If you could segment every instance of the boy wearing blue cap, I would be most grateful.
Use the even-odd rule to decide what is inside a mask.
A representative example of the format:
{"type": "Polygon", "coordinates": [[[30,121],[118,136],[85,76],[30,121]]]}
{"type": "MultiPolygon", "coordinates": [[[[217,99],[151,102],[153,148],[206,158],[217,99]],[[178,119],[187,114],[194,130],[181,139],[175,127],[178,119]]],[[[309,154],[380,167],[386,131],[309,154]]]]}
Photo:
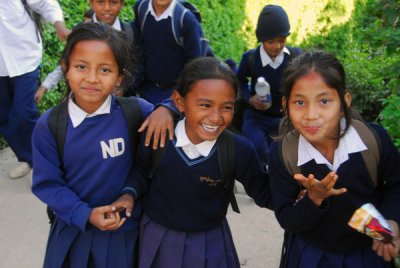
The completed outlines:
{"type": "Polygon", "coordinates": [[[240,82],[242,98],[248,105],[244,112],[243,117],[242,133],[252,142],[258,153],[261,162],[264,167],[267,163],[267,155],[268,145],[271,141],[271,135],[276,134],[278,129],[282,113],[280,85],[281,74],[288,63],[294,56],[300,53],[300,49],[296,48],[286,47],[286,39],[290,34],[290,25],[288,17],[286,13],[282,7],[275,5],[267,5],[262,10],[259,16],[256,31],[257,40],[262,43],[258,47],[243,54],[238,70],[237,76],[240,82]],[[255,93],[255,86],[259,77],[263,77],[270,87],[271,101],[269,102],[264,101],[255,93]]]}

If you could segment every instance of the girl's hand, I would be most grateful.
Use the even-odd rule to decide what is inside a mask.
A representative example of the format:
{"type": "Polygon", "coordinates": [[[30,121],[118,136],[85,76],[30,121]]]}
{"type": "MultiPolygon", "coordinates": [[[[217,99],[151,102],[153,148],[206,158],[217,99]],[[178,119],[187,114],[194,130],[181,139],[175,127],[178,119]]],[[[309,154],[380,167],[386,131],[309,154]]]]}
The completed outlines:
{"type": "Polygon", "coordinates": [[[126,220],[126,218],[121,219],[119,213],[116,212],[116,207],[112,206],[103,206],[101,207],[97,207],[93,209],[90,215],[89,219],[89,223],[90,223],[99,229],[103,231],[110,230],[115,230],[122,226],[126,220]]]}
{"type": "Polygon", "coordinates": [[[320,181],[314,178],[313,174],[309,174],[307,178],[300,174],[294,174],[294,178],[306,188],[309,198],[318,206],[320,206],[323,200],[330,196],[336,195],[340,195],[346,192],[347,190],[346,188],[334,189],[333,187],[337,181],[338,177],[334,172],[330,172],[325,178],[320,181]]]}
{"type": "Polygon", "coordinates": [[[158,145],[163,148],[165,145],[166,137],[167,135],[167,130],[169,134],[169,139],[172,140],[174,136],[174,126],[173,117],[170,110],[167,107],[159,106],[156,110],[151,113],[142,124],[138,131],[143,132],[147,127],[147,131],[145,141],[145,145],[149,147],[152,138],[152,145],[154,150],[158,148],[158,145]]]}
{"type": "Polygon", "coordinates": [[[379,256],[383,257],[385,261],[389,261],[394,258],[398,256],[399,251],[400,247],[400,240],[399,229],[398,225],[395,221],[391,220],[387,220],[391,228],[393,237],[393,241],[390,243],[386,243],[386,244],[381,241],[373,239],[373,243],[372,248],[379,256]]]}
{"type": "Polygon", "coordinates": [[[270,104],[263,102],[259,100],[257,95],[253,95],[253,96],[249,98],[249,103],[253,108],[257,110],[264,111],[270,108],[270,104]]]}
{"type": "Polygon", "coordinates": [[[131,216],[134,205],[134,200],[132,196],[128,194],[124,194],[110,205],[116,207],[116,212],[121,212],[125,209],[125,213],[128,218],[131,216]]]}
{"type": "Polygon", "coordinates": [[[34,96],[35,103],[38,104],[41,100],[43,96],[46,91],[46,87],[42,86],[40,86],[37,90],[34,96]]]}

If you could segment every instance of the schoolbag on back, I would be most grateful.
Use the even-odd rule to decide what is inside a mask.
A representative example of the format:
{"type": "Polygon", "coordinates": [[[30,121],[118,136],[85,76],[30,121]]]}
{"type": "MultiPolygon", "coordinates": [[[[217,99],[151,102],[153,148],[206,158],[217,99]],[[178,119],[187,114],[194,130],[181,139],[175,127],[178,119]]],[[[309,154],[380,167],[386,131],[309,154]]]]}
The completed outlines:
{"type": "MultiPolygon", "coordinates": [[[[50,112],[48,119],[48,126],[56,142],[58,156],[61,163],[61,167],[63,170],[63,160],[65,140],[67,131],[68,115],[68,101],[64,101],[53,108],[50,112]]],[[[128,127],[129,135],[130,133],[131,150],[134,155],[140,141],[140,136],[137,131],[142,123],[143,122],[142,113],[140,107],[136,98],[127,98],[115,96],[116,99],[121,108],[126,120],[128,127]]],[[[49,207],[47,207],[47,212],[49,219],[50,223],[53,223],[55,216],[49,207]]]]}
{"type": "Polygon", "coordinates": [[[40,37],[43,41],[44,37],[44,31],[40,14],[37,13],[33,11],[27,3],[27,0],[21,0],[22,3],[25,9],[29,16],[33,21],[35,25],[38,42],[40,42],[40,37]]]}
{"type": "MultiPolygon", "coordinates": [[[[177,0],[173,8],[172,17],[172,30],[176,43],[180,46],[184,47],[183,27],[184,27],[183,23],[185,14],[188,12],[192,12],[200,24],[202,21],[201,13],[200,12],[195,5],[185,0],[177,0]]],[[[148,13],[148,7],[150,0],[139,0],[135,2],[134,9],[135,17],[139,22],[140,32],[143,33],[144,26],[148,13]]],[[[202,56],[215,56],[209,44],[209,40],[205,38],[203,31],[201,36],[200,41],[202,56]]]]}
{"type": "MultiPolygon", "coordinates": [[[[368,149],[361,152],[364,161],[371,179],[371,184],[375,187],[381,186],[381,182],[378,177],[378,167],[380,159],[381,149],[381,145],[379,137],[377,133],[370,127],[363,122],[362,121],[353,119],[352,121],[352,125],[355,129],[362,140],[368,149]]],[[[299,133],[296,131],[291,131],[284,137],[280,145],[279,151],[281,159],[289,173],[292,175],[299,173],[301,173],[301,167],[297,166],[298,156],[298,151],[299,133]]]]}

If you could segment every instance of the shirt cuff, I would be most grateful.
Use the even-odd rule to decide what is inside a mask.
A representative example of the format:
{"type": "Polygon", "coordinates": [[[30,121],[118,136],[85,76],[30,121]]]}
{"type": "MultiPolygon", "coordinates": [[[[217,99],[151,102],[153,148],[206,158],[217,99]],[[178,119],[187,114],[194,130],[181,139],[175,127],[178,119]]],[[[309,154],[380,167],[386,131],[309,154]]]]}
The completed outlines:
{"type": "Polygon", "coordinates": [[[122,189],[121,194],[121,195],[125,194],[129,194],[129,195],[133,196],[134,199],[138,198],[137,197],[137,192],[134,188],[130,187],[126,187],[122,189]]]}

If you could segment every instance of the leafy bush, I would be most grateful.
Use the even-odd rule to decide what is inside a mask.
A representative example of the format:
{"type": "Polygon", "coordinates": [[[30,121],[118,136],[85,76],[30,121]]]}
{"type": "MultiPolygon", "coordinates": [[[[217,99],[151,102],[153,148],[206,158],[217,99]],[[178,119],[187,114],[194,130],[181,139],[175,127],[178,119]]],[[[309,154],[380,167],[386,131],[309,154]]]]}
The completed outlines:
{"type": "Polygon", "coordinates": [[[392,95],[387,99],[382,101],[385,107],[383,110],[380,114],[380,119],[382,123],[391,135],[395,144],[397,148],[400,148],[400,130],[399,126],[400,118],[400,99],[399,95],[392,95]]]}

